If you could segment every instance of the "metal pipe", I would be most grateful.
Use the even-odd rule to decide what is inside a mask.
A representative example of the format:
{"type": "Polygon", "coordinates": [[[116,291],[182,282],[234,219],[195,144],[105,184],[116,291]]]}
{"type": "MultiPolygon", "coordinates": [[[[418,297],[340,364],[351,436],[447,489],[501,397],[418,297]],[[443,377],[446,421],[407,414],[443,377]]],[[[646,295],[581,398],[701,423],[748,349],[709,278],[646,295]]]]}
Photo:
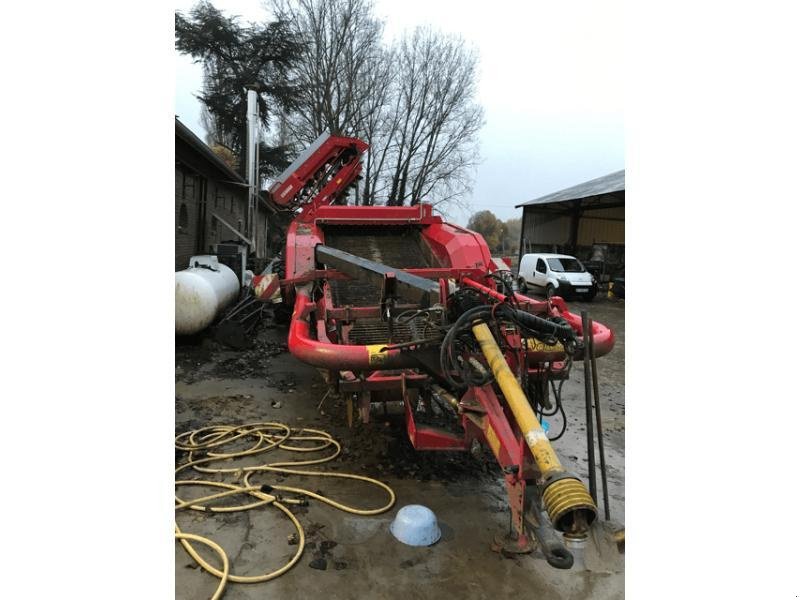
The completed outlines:
{"type": "Polygon", "coordinates": [[[419,363],[414,357],[413,353],[405,352],[395,349],[386,349],[386,344],[360,345],[335,344],[312,339],[310,333],[309,315],[316,306],[303,289],[297,289],[295,304],[288,336],[288,346],[291,354],[303,362],[318,367],[340,371],[345,370],[364,371],[413,367],[419,367],[419,363]]]}
{"type": "Polygon", "coordinates": [[[531,452],[545,482],[542,497],[547,511],[554,525],[559,531],[584,532],[596,516],[597,511],[595,503],[580,480],[565,471],[533,411],[527,398],[499,348],[488,325],[481,323],[472,327],[472,331],[488,363],[531,452]]]}
{"type": "Polygon", "coordinates": [[[248,236],[252,241],[250,250],[255,252],[256,246],[255,208],[258,191],[258,166],[256,160],[256,156],[258,132],[258,113],[257,92],[253,89],[247,89],[247,179],[249,191],[247,218],[247,226],[248,236]]]}
{"type": "MultiPolygon", "coordinates": [[[[604,516],[606,520],[610,520],[610,510],[608,492],[607,475],[604,448],[603,430],[597,372],[596,359],[594,349],[593,335],[589,335],[590,346],[588,351],[591,363],[593,394],[594,398],[599,452],[602,488],[604,505],[604,516]]],[[[589,330],[592,331],[592,320],[589,318],[589,330]]]]}
{"type": "MultiPolygon", "coordinates": [[[[610,352],[614,348],[615,336],[611,329],[600,323],[593,322],[592,329],[596,356],[602,356],[610,352]]],[[[496,300],[503,302],[507,300],[507,296],[482,284],[468,277],[462,277],[461,283],[485,294],[496,300]]],[[[518,302],[527,303],[538,313],[547,313],[547,301],[539,301],[519,293],[514,293],[515,298],[518,302]]],[[[564,318],[575,331],[580,329],[581,321],[578,316],[566,310],[566,305],[562,304],[563,308],[560,312],[560,316],[564,318]]],[[[564,360],[564,355],[558,357],[546,358],[546,360],[564,360]]],[[[580,359],[582,351],[578,350],[575,358],[580,359]]],[[[540,361],[544,359],[537,357],[540,361]]]]}
{"type": "Polygon", "coordinates": [[[253,242],[236,229],[233,225],[230,224],[221,217],[216,213],[212,213],[212,217],[216,219],[224,225],[234,233],[238,237],[250,246],[253,245],[253,242]]]}
{"type": "Polygon", "coordinates": [[[436,384],[432,384],[431,387],[432,392],[437,395],[443,399],[457,412],[459,411],[459,402],[457,398],[451,393],[440,386],[436,384]]]}
{"type": "MultiPolygon", "coordinates": [[[[615,341],[615,336],[612,330],[606,326],[597,322],[593,322],[591,326],[591,331],[594,337],[594,347],[596,356],[602,356],[609,353],[613,349],[615,341]]],[[[584,330],[581,317],[564,309],[560,315],[576,330],[580,329],[582,335],[584,330]]],[[[574,359],[578,360],[582,358],[582,352],[579,348],[574,359]]]]}
{"type": "Polygon", "coordinates": [[[484,285],[468,277],[464,277],[460,280],[462,284],[481,292],[501,302],[506,301],[507,297],[503,294],[484,285]]]}
{"type": "Polygon", "coordinates": [[[592,409],[592,397],[591,382],[590,363],[587,350],[589,347],[589,334],[590,328],[587,311],[581,311],[584,347],[583,359],[584,367],[586,424],[587,449],[589,468],[589,487],[591,496],[595,503],[597,502],[596,475],[593,428],[594,417],[592,409]]]}

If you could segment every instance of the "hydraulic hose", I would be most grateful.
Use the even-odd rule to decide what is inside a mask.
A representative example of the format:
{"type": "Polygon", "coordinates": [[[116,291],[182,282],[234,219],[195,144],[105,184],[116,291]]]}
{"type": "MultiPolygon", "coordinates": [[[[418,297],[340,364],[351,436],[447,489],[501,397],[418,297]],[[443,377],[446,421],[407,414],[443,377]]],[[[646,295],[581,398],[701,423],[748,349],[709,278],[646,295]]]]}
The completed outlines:
{"type": "Polygon", "coordinates": [[[542,318],[522,310],[517,309],[513,309],[515,318],[523,325],[531,329],[546,335],[551,335],[556,338],[562,340],[575,339],[575,332],[567,323],[559,323],[542,318]]]}
{"type": "MultiPolygon", "coordinates": [[[[461,283],[470,288],[478,291],[500,302],[507,302],[511,299],[518,304],[524,304],[535,308],[537,312],[550,313],[554,311],[560,316],[576,331],[581,331],[581,320],[579,316],[569,312],[563,299],[556,297],[548,301],[540,301],[516,292],[511,297],[477,282],[468,277],[463,277],[461,283]]],[[[595,357],[600,357],[608,353],[614,348],[615,336],[613,331],[601,323],[593,322],[592,327],[593,344],[595,357]]],[[[583,348],[578,348],[575,355],[575,359],[581,359],[583,348]]],[[[551,357],[544,360],[562,360],[564,357],[558,358],[551,357]]]]}

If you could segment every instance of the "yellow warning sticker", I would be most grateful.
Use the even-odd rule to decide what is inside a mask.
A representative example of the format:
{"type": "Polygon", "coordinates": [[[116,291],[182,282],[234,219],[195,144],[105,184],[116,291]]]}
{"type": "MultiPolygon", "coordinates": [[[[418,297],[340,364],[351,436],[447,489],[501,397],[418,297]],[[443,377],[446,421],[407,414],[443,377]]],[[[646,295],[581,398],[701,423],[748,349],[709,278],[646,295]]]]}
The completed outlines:
{"type": "Polygon", "coordinates": [[[379,344],[375,345],[366,345],[369,357],[369,362],[370,366],[380,366],[386,363],[388,359],[388,353],[384,351],[385,352],[380,351],[385,347],[385,344],[379,344]]]}
{"type": "Polygon", "coordinates": [[[554,345],[545,344],[545,343],[539,340],[533,339],[528,339],[528,352],[563,352],[564,350],[563,344],[559,342],[554,345]]]}

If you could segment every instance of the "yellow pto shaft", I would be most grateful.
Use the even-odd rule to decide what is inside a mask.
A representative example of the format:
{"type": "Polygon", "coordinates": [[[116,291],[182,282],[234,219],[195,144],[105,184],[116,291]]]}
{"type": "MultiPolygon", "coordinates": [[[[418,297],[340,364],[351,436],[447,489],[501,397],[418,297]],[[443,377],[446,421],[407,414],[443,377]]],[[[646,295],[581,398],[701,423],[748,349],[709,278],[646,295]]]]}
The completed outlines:
{"type": "Polygon", "coordinates": [[[597,509],[584,484],[576,477],[565,471],[533,411],[527,398],[496,342],[490,329],[484,322],[473,326],[472,330],[512,413],[522,433],[545,482],[542,497],[545,507],[555,528],[560,531],[578,534],[584,532],[596,517],[597,509]]]}

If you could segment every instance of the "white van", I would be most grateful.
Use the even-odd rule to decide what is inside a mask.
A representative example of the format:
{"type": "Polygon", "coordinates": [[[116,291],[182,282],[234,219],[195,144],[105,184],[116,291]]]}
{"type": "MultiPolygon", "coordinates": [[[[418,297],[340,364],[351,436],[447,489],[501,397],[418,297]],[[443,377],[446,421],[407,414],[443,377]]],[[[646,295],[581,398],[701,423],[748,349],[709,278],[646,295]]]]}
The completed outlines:
{"type": "Polygon", "coordinates": [[[579,260],[571,256],[559,254],[533,254],[524,254],[520,262],[518,277],[518,285],[521,292],[525,293],[530,289],[541,292],[548,298],[556,295],[564,297],[579,297],[587,301],[593,300],[597,292],[597,283],[593,275],[586,270],[579,260]]]}

